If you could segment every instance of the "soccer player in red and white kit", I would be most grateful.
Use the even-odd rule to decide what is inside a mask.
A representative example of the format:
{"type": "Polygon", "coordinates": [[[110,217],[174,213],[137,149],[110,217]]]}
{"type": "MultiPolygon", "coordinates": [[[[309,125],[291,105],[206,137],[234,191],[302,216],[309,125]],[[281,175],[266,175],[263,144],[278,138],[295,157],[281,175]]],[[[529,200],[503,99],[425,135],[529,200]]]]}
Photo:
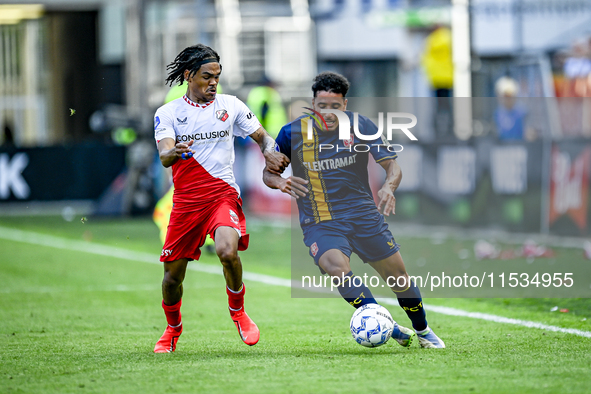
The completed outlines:
{"type": "Polygon", "coordinates": [[[234,136],[251,137],[260,146],[268,167],[280,174],[290,161],[275,149],[275,142],[267,133],[247,106],[234,96],[215,94],[222,68],[219,55],[208,46],[200,44],[184,49],[167,68],[169,72],[167,83],[189,83],[186,95],[159,108],[156,112],[154,122],[156,139],[161,162],[164,167],[172,167],[174,187],[173,206],[165,242],[160,259],[164,264],[164,278],[162,283],[163,307],[169,325],[153,350],[157,353],[173,352],[182,332],[181,307],[183,289],[182,285],[188,261],[199,259],[204,242],[208,233],[215,241],[215,249],[223,268],[231,316],[243,341],[250,346],[259,341],[259,329],[244,311],[245,288],[242,279],[242,266],[237,251],[247,249],[249,239],[246,230],[239,188],[233,175],[234,151],[234,136]]]}

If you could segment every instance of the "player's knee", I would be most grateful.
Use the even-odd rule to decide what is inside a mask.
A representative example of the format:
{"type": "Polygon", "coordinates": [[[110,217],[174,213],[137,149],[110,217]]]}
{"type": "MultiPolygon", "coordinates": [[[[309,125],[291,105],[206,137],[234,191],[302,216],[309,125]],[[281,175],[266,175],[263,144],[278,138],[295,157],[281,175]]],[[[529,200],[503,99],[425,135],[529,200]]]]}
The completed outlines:
{"type": "Polygon", "coordinates": [[[350,265],[346,261],[339,259],[327,259],[321,262],[321,267],[328,275],[333,276],[340,276],[347,273],[351,271],[350,265]]]}
{"type": "Polygon", "coordinates": [[[393,291],[403,291],[409,288],[411,284],[410,279],[407,273],[403,272],[404,273],[395,274],[390,276],[390,278],[388,282],[393,291]]]}
{"type": "Polygon", "coordinates": [[[216,252],[222,264],[233,264],[238,258],[237,250],[229,245],[223,245],[225,246],[216,247],[216,252]]]}
{"type": "Polygon", "coordinates": [[[164,288],[169,289],[177,288],[181,285],[183,281],[183,277],[179,275],[173,275],[175,274],[169,271],[165,273],[164,278],[162,284],[164,288]]]}

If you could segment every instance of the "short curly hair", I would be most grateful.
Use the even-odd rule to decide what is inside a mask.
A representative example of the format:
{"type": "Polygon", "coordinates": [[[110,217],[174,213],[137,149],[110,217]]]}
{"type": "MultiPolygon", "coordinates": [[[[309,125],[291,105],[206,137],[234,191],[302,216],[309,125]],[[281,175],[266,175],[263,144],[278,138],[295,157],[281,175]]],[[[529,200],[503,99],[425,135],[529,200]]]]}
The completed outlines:
{"type": "Polygon", "coordinates": [[[340,74],[332,72],[327,71],[319,74],[314,78],[314,82],[312,86],[313,96],[315,97],[317,96],[317,92],[322,91],[330,92],[338,94],[339,92],[344,98],[348,91],[350,86],[349,81],[345,77],[340,74]]]}

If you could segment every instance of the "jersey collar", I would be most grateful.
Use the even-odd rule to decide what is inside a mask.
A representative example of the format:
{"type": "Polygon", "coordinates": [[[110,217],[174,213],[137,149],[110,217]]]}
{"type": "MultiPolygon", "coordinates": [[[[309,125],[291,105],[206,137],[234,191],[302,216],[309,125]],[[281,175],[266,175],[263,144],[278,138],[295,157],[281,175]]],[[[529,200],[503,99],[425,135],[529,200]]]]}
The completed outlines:
{"type": "Polygon", "coordinates": [[[187,103],[192,106],[201,108],[205,108],[207,107],[215,101],[215,98],[209,102],[202,104],[197,103],[188,98],[187,95],[184,95],[183,98],[185,101],[187,103]]]}

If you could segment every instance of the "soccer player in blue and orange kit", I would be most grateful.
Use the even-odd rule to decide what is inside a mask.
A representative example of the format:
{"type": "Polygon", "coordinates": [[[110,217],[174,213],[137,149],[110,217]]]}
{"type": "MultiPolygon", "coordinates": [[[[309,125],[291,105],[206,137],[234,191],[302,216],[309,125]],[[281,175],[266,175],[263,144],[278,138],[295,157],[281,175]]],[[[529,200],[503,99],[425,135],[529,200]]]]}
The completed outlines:
{"type": "MultiPolygon", "coordinates": [[[[320,270],[332,277],[345,278],[338,287],[341,296],[356,308],[376,301],[368,287],[354,285],[349,259],[353,251],[366,263],[370,264],[384,279],[392,278],[397,280],[391,288],[395,293],[401,306],[407,314],[415,331],[396,324],[392,336],[401,346],[409,347],[417,333],[421,348],[444,348],[445,344],[428,326],[419,288],[409,278],[397,245],[383,217],[395,212],[395,200],[394,193],[403,177],[396,161],[397,154],[387,149],[387,142],[380,137],[373,141],[362,141],[352,132],[349,140],[339,140],[337,115],[324,113],[324,122],[320,122],[321,127],[309,116],[303,116],[283,127],[276,140],[281,152],[290,158],[294,175],[285,179],[265,168],[263,176],[265,184],[297,198],[300,222],[304,235],[304,241],[320,270]],[[368,181],[368,161],[370,153],[386,172],[386,181],[378,193],[379,203],[376,207],[368,181]],[[359,152],[351,148],[360,143],[370,146],[369,152],[359,152]],[[308,122],[313,122],[313,137],[308,139],[308,122]]],[[[349,82],[341,75],[330,72],[323,72],[316,77],[312,86],[314,110],[319,113],[323,109],[346,111],[349,82]]],[[[359,115],[359,132],[364,135],[375,135],[378,129],[372,121],[359,115]]],[[[350,112],[345,112],[352,123],[354,115],[350,112]]]]}

